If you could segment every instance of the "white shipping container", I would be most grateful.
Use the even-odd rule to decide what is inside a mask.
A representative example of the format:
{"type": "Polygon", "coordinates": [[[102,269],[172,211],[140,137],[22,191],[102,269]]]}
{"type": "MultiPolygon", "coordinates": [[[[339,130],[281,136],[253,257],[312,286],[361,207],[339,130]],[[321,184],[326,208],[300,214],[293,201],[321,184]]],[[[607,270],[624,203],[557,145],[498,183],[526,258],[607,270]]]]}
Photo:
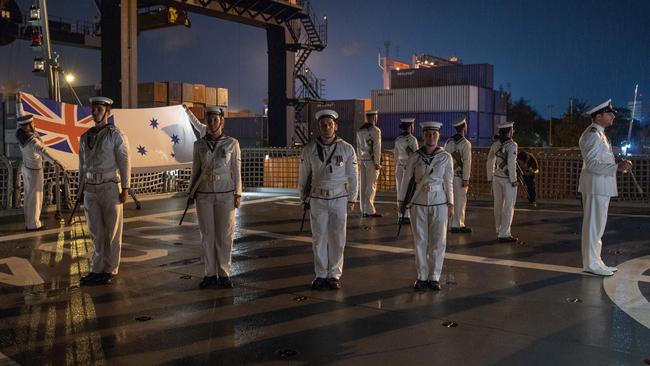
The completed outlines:
{"type": "Polygon", "coordinates": [[[378,109],[380,113],[418,113],[441,112],[468,111],[478,111],[478,87],[463,85],[461,86],[453,86],[433,87],[401,89],[375,90],[371,91],[372,109],[378,109]]]}

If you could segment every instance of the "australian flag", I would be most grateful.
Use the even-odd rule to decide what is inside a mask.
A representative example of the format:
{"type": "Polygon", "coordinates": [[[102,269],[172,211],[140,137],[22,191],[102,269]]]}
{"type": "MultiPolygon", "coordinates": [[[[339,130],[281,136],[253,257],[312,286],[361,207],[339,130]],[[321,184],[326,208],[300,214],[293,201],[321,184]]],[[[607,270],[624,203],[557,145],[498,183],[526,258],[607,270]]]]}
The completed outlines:
{"type": "MultiPolygon", "coordinates": [[[[181,105],[164,107],[137,109],[112,109],[107,123],[116,125],[128,140],[133,174],[182,168],[191,165],[193,144],[196,139],[187,113],[181,105]]],[[[68,170],[78,170],[80,138],[89,128],[94,126],[90,108],[66,103],[61,103],[21,92],[19,110],[20,114],[32,114],[34,118],[34,126],[49,150],[50,155],[68,170]]]]}

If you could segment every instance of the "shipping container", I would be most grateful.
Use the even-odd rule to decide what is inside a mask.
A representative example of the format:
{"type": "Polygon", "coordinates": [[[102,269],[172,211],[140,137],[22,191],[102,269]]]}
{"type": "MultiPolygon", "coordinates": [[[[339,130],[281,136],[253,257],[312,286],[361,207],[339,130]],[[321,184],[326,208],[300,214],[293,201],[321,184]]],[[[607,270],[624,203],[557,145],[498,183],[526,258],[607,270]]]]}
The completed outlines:
{"type": "Polygon", "coordinates": [[[464,85],[469,85],[491,89],[493,88],[493,66],[489,64],[473,64],[471,65],[454,65],[431,68],[424,68],[400,70],[392,70],[390,76],[390,89],[415,88],[441,86],[464,85]]]}
{"type": "Polygon", "coordinates": [[[150,82],[148,83],[142,83],[138,84],[138,102],[149,103],[156,102],[160,102],[166,105],[168,101],[168,84],[165,82],[150,82]]]}
{"type": "Polygon", "coordinates": [[[217,105],[227,107],[228,105],[228,89],[224,88],[217,88],[217,105]]]}
{"type": "Polygon", "coordinates": [[[224,124],[224,133],[229,136],[236,138],[239,141],[240,147],[263,147],[268,146],[268,119],[265,117],[226,117],[224,124]]]}
{"type": "Polygon", "coordinates": [[[486,113],[479,113],[478,132],[480,138],[489,139],[493,139],[496,132],[495,119],[495,115],[486,113]]]}
{"type": "Polygon", "coordinates": [[[182,83],[182,90],[181,101],[184,102],[194,102],[194,91],[193,84],[187,83],[182,83]]]}
{"type": "Polygon", "coordinates": [[[494,113],[494,91],[491,89],[479,88],[478,105],[478,111],[485,113],[494,113]]]}
{"type": "Polygon", "coordinates": [[[206,108],[193,106],[194,107],[189,107],[189,109],[194,115],[196,117],[200,120],[203,121],[205,116],[205,109],[206,108]]]}
{"type": "Polygon", "coordinates": [[[471,111],[478,111],[478,88],[474,86],[453,86],[421,88],[406,89],[372,90],[371,95],[373,109],[378,109],[380,113],[419,113],[442,112],[471,111]]]}
{"type": "Polygon", "coordinates": [[[322,102],[314,102],[307,105],[303,111],[307,113],[304,120],[309,122],[309,130],[310,138],[316,138],[319,134],[318,125],[315,116],[316,112],[325,109],[334,109],[339,115],[337,135],[350,144],[355,145],[356,137],[356,132],[365,121],[364,99],[350,99],[348,100],[337,100],[322,102]]]}
{"type": "Polygon", "coordinates": [[[168,101],[169,105],[172,105],[181,104],[182,100],[182,84],[179,82],[170,82],[172,81],[168,82],[168,101]]]}
{"type": "Polygon", "coordinates": [[[205,85],[201,84],[193,84],[193,93],[194,103],[206,104],[206,89],[205,85]]]}
{"type": "Polygon", "coordinates": [[[217,88],[210,87],[206,87],[205,90],[205,104],[208,106],[216,106],[217,104],[217,88]]]}

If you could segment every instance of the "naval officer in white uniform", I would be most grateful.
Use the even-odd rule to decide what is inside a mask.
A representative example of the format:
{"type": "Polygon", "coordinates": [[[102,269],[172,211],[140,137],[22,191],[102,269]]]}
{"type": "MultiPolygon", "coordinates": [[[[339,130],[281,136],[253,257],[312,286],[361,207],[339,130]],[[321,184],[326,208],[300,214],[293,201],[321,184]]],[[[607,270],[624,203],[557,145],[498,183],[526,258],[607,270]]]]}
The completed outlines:
{"type": "Polygon", "coordinates": [[[356,155],[353,146],[336,136],[338,115],[336,111],[326,109],[316,113],[320,132],[320,136],[306,145],[302,150],[299,171],[298,187],[304,204],[309,205],[313,245],[315,273],[316,277],[312,283],[312,290],[339,289],[343,266],[346,232],[347,212],[352,212],[358,195],[358,179],[356,155]]]}
{"type": "Polygon", "coordinates": [[[373,110],[366,112],[367,122],[357,131],[356,138],[360,174],[360,209],[363,217],[381,217],[382,215],[377,213],[374,204],[377,187],[377,182],[381,167],[381,131],[377,126],[378,111],[373,110]]]}
{"type": "Polygon", "coordinates": [[[604,276],[610,276],[617,271],[616,267],[607,266],[601,259],[602,237],[605,229],[610,198],[617,196],[617,188],[616,175],[617,171],[625,172],[631,168],[631,163],[625,159],[616,163],[610,142],[605,133],[605,128],[610,127],[614,122],[616,110],[611,106],[611,99],[585,112],[591,116],[592,124],[585,129],[580,138],[579,144],[583,160],[583,165],[579,180],[579,191],[582,195],[584,214],[583,218],[581,242],[583,267],[584,271],[604,276]]]}
{"type": "Polygon", "coordinates": [[[494,199],[494,214],[497,237],[498,242],[516,242],[519,240],[511,235],[511,228],[516,200],[518,183],[517,176],[516,162],[518,145],[512,138],[514,130],[513,128],[514,122],[506,122],[498,125],[498,139],[494,142],[489,151],[486,165],[488,182],[492,182],[492,187],[494,199]]]}
{"type": "MultiPolygon", "coordinates": [[[[394,145],[395,175],[396,183],[396,192],[399,192],[402,184],[408,183],[403,181],[407,161],[411,154],[412,154],[419,149],[417,138],[412,134],[413,130],[414,118],[401,118],[399,127],[402,132],[395,140],[394,145]]],[[[403,215],[399,215],[398,224],[410,224],[410,217],[409,210],[406,210],[403,215]]],[[[399,195],[397,195],[398,202],[397,202],[399,210],[399,195]]]]}
{"type": "Polygon", "coordinates": [[[467,121],[466,117],[460,117],[453,122],[453,126],[456,130],[456,134],[445,142],[445,150],[452,155],[454,166],[454,215],[451,220],[451,233],[472,233],[471,228],[465,226],[465,213],[467,201],[467,193],[470,179],[472,155],[471,148],[471,142],[466,138],[467,128],[467,121]]]}
{"type": "Polygon", "coordinates": [[[25,222],[25,227],[27,231],[33,231],[47,229],[40,221],[40,216],[43,203],[43,186],[44,180],[43,161],[46,160],[52,163],[59,165],[50,155],[47,148],[33,126],[33,115],[29,114],[17,117],[17,123],[19,127],[16,131],[16,137],[18,141],[22,157],[22,169],[24,198],[23,203],[25,222]]]}
{"type": "Polygon", "coordinates": [[[93,242],[94,252],[91,261],[91,272],[80,280],[80,285],[93,285],[108,284],[118,272],[121,252],[123,223],[123,205],[126,201],[131,180],[131,168],[127,138],[115,125],[108,122],[113,101],[105,97],[90,97],[91,110],[95,125],[83,134],[80,139],[79,168],[80,190],[82,195],[87,222],[93,242]]]}
{"type": "Polygon", "coordinates": [[[205,135],[194,143],[193,164],[189,192],[190,201],[196,199],[196,206],[201,236],[201,241],[204,251],[204,277],[199,285],[200,289],[211,288],[232,288],[233,284],[230,278],[231,271],[232,249],[235,224],[235,209],[240,207],[242,191],[241,170],[241,154],[239,144],[237,140],[223,133],[224,125],[224,114],[223,109],[216,107],[207,107],[206,112],[205,135]]]}
{"type": "Polygon", "coordinates": [[[405,171],[404,180],[399,193],[400,201],[400,214],[410,209],[411,225],[415,243],[417,278],[413,286],[416,291],[425,290],[440,290],[439,280],[441,275],[446,247],[448,221],[452,217],[454,209],[453,188],[453,164],[451,155],[438,145],[442,123],[438,122],[421,122],[424,133],[424,145],[409,157],[405,171]]]}

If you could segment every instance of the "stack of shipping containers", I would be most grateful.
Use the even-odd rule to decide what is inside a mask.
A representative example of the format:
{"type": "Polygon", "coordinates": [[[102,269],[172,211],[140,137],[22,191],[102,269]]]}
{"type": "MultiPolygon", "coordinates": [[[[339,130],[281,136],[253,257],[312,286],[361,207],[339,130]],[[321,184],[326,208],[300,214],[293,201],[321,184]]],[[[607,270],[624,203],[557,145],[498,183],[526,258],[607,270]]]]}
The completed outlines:
{"type": "Polygon", "coordinates": [[[384,141],[384,146],[392,146],[392,142],[400,132],[398,126],[401,118],[416,118],[414,133],[421,138],[422,132],[419,123],[425,121],[438,121],[444,124],[441,134],[442,141],[455,133],[450,123],[456,118],[463,116],[468,119],[468,137],[474,146],[489,146],[493,140],[495,125],[500,121],[505,119],[505,99],[501,93],[493,89],[493,66],[488,64],[479,64],[475,65],[456,65],[431,68],[422,68],[391,71],[390,90],[373,90],[371,94],[372,107],[379,110],[379,123],[384,141]]]}
{"type": "Polygon", "coordinates": [[[149,108],[183,104],[187,105],[197,118],[203,119],[205,112],[205,108],[211,106],[220,106],[227,110],[228,104],[228,90],[224,88],[207,87],[203,84],[197,84],[174,82],[151,82],[147,83],[140,83],[138,87],[138,104],[140,108],[149,108]]]}
{"type": "MultiPolygon", "coordinates": [[[[152,82],[139,84],[138,97],[140,108],[147,108],[183,104],[187,105],[192,113],[203,122],[206,107],[218,106],[227,111],[228,105],[228,89],[224,88],[208,87],[203,84],[197,84],[174,82],[152,82]]],[[[239,139],[241,147],[261,147],[267,145],[268,137],[266,117],[228,117],[227,112],[224,131],[228,135],[239,139]]]]}

